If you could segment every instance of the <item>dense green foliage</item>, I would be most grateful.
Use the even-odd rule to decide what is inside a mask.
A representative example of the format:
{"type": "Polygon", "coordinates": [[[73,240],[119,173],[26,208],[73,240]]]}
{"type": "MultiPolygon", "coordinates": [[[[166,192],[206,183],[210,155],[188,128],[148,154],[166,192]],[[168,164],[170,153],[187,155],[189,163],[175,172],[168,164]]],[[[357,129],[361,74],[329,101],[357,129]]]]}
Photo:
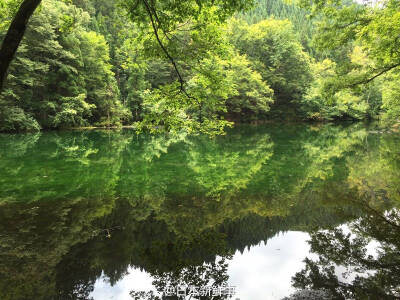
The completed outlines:
{"type": "Polygon", "coordinates": [[[72,127],[104,122],[108,124],[114,124],[130,114],[122,106],[118,98],[118,89],[114,75],[111,70],[108,46],[103,36],[87,29],[90,16],[83,11],[62,2],[49,1],[44,3],[42,10],[31,19],[31,25],[18,52],[18,55],[11,67],[8,84],[2,98],[2,102],[4,118],[9,118],[9,111],[20,111],[21,120],[17,123],[12,120],[4,125],[6,130],[19,129],[23,126],[35,128],[39,125],[46,128],[72,127]],[[23,120],[32,120],[31,124],[24,123],[23,120]]]}
{"type": "Polygon", "coordinates": [[[318,16],[318,29],[315,35],[316,47],[330,50],[333,55],[336,65],[330,65],[331,74],[327,74],[316,83],[314,89],[321,89],[319,95],[324,94],[322,97],[315,94],[315,90],[309,96],[306,102],[311,102],[323,108],[322,115],[329,111],[328,117],[344,116],[341,112],[343,105],[348,106],[344,113],[353,117],[360,118],[362,113],[366,114],[369,118],[380,117],[387,123],[398,122],[398,100],[395,86],[398,86],[398,75],[400,64],[400,54],[397,36],[400,31],[400,8],[397,1],[387,0],[376,2],[366,2],[362,4],[343,0],[327,1],[300,1],[301,4],[312,12],[313,16],[318,16]]]}
{"type": "Polygon", "coordinates": [[[290,22],[286,20],[281,20],[269,19],[250,26],[246,23],[235,20],[231,22],[229,35],[232,42],[241,53],[246,55],[253,63],[255,69],[261,74],[263,79],[269,84],[275,93],[275,106],[283,105],[296,107],[298,101],[305,92],[311,79],[310,66],[310,57],[302,49],[301,45],[297,40],[290,22]]]}
{"type": "MultiPolygon", "coordinates": [[[[213,134],[223,133],[225,128],[238,121],[271,120],[311,120],[318,121],[378,119],[389,125],[397,122],[400,110],[398,85],[399,49],[395,32],[399,31],[399,8],[396,1],[386,0],[379,5],[354,3],[349,1],[308,1],[258,0],[253,8],[229,18],[236,11],[250,8],[251,1],[186,1],[182,2],[156,1],[120,1],[91,0],[55,1],[45,0],[30,22],[26,35],[10,68],[9,77],[0,98],[0,131],[34,131],[43,128],[57,128],[134,125],[138,130],[202,132],[213,134]]],[[[13,0],[3,0],[0,7],[0,38],[4,33],[20,2],[13,0]]]]}

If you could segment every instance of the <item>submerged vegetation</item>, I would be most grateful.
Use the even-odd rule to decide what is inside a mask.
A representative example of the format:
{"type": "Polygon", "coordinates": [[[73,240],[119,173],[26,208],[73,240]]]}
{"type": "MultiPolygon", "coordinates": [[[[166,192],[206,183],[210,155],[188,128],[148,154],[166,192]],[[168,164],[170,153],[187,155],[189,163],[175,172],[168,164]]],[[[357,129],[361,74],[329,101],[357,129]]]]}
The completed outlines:
{"type": "MultiPolygon", "coordinates": [[[[244,122],[258,120],[314,120],[321,121],[378,119],[387,127],[399,122],[400,103],[399,80],[400,55],[397,37],[400,31],[398,1],[388,0],[364,4],[348,1],[303,1],[285,2],[281,0],[237,1],[187,1],[174,4],[169,2],[127,1],[85,0],[44,0],[31,18],[21,44],[8,70],[8,76],[0,97],[0,131],[8,132],[91,126],[111,126],[134,125],[139,129],[194,132],[221,133],[234,122],[244,122]]],[[[2,0],[0,8],[0,39],[4,36],[20,4],[21,0],[2,0]]]]}

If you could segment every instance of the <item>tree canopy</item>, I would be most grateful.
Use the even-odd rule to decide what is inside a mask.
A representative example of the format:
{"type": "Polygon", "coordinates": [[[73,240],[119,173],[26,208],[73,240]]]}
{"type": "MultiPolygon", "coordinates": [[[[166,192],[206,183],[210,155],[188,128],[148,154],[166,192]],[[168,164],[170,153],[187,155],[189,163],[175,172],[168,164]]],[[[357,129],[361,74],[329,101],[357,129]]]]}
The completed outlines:
{"type": "MultiPolygon", "coordinates": [[[[291,3],[275,0],[189,1],[111,1],[97,0],[49,1],[45,0],[31,18],[15,57],[8,69],[9,78],[3,87],[0,99],[3,109],[0,113],[0,131],[12,132],[92,126],[103,127],[133,126],[139,131],[156,131],[220,134],[235,123],[284,120],[331,122],[343,120],[381,120],[381,125],[397,129],[400,107],[398,101],[398,50],[396,37],[398,8],[395,1],[383,1],[378,4],[347,1],[299,1],[291,3]]],[[[12,47],[6,40],[12,24],[25,1],[8,0],[2,2],[1,11],[0,37],[4,38],[3,47],[12,47]]]]}

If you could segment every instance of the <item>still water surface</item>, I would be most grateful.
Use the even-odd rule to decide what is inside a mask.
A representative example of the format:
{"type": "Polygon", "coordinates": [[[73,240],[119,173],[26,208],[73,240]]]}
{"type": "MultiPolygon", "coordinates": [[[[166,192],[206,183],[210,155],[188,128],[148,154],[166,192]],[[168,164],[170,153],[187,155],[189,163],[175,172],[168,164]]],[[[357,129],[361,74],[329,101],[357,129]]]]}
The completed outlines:
{"type": "MultiPolygon", "coordinates": [[[[226,136],[215,138],[181,135],[138,136],[132,131],[74,131],[19,135],[0,135],[0,299],[159,299],[166,288],[179,286],[212,287],[236,286],[236,294],[232,299],[250,300],[279,299],[298,293],[288,299],[298,299],[305,294],[316,299],[399,299],[400,292],[400,135],[376,132],[360,124],[352,125],[289,125],[243,126],[230,130],[226,136]]],[[[205,296],[199,299],[230,299],[224,295],[216,297],[205,296]]]]}

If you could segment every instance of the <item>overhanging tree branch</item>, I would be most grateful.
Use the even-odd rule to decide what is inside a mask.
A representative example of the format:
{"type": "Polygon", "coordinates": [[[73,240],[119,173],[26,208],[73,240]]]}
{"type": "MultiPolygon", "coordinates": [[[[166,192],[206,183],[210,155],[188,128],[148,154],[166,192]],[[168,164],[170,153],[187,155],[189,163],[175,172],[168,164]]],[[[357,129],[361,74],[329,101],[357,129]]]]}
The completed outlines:
{"type": "Polygon", "coordinates": [[[176,62],[165,46],[162,42],[160,38],[156,24],[155,18],[153,14],[155,13],[155,8],[151,7],[147,1],[148,0],[143,0],[146,10],[150,19],[154,34],[156,38],[159,45],[166,56],[173,66],[178,77],[178,80],[180,84],[180,88],[181,92],[185,94],[189,99],[193,99],[196,100],[196,99],[188,94],[184,86],[185,82],[176,62]]]}
{"type": "Polygon", "coordinates": [[[376,74],[371,77],[361,80],[358,81],[349,85],[348,87],[354,87],[361,84],[367,84],[375,79],[380,76],[398,67],[400,67],[400,63],[399,63],[392,65],[388,66],[381,70],[376,74]]]}
{"type": "MultiPolygon", "coordinates": [[[[150,19],[154,34],[160,47],[173,66],[178,77],[178,80],[180,84],[180,90],[187,98],[195,101],[199,106],[200,113],[199,114],[199,122],[201,123],[203,122],[202,109],[202,103],[196,98],[192,96],[186,91],[185,86],[185,82],[176,62],[165,46],[162,42],[158,32],[159,27],[161,28],[161,23],[158,18],[156,10],[154,7],[151,7],[147,0],[142,0],[145,6],[148,15],[150,19]],[[159,26],[158,28],[156,22],[159,26]]],[[[168,37],[165,33],[162,28],[161,29],[168,39],[168,37]]]]}

